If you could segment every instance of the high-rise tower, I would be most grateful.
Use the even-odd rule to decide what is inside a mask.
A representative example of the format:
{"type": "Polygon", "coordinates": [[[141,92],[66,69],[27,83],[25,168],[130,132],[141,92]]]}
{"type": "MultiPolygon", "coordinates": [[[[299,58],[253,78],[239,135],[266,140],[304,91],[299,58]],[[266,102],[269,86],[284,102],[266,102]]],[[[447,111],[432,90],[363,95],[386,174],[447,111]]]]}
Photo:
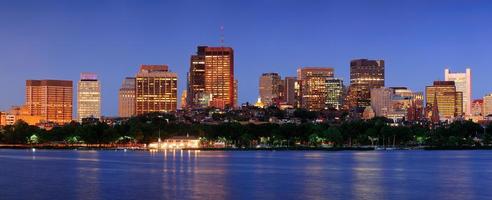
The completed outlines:
{"type": "Polygon", "coordinates": [[[467,68],[464,73],[454,73],[447,69],[444,70],[445,81],[453,81],[455,82],[456,90],[463,93],[463,107],[462,109],[466,116],[471,116],[471,105],[472,101],[471,99],[472,95],[471,74],[471,69],[467,68]]]}
{"type": "Polygon", "coordinates": [[[118,96],[119,100],[118,105],[118,109],[119,117],[130,117],[135,115],[135,105],[136,101],[135,97],[136,83],[136,79],[133,77],[126,77],[123,82],[122,85],[119,90],[118,96]]]}
{"type": "Polygon", "coordinates": [[[176,111],[177,107],[177,74],[168,71],[168,65],[142,65],[136,76],[136,106],[135,111],[137,115],[154,112],[165,112],[176,111]]]}
{"type": "Polygon", "coordinates": [[[72,121],[73,101],[73,82],[65,80],[26,80],[26,104],[29,114],[35,116],[41,116],[45,122],[53,122],[59,124],[64,124],[72,121]]]}
{"type": "Polygon", "coordinates": [[[260,76],[259,81],[259,94],[262,102],[267,106],[274,105],[275,101],[279,99],[283,93],[282,88],[283,83],[279,74],[277,73],[264,73],[260,76]]]}
{"type": "Polygon", "coordinates": [[[217,47],[199,46],[196,55],[192,55],[191,58],[190,69],[188,75],[188,106],[192,108],[202,108],[212,106],[220,108],[231,107],[236,107],[237,93],[234,76],[234,53],[232,48],[228,47],[217,47]]]}
{"type": "Polygon", "coordinates": [[[370,90],[373,88],[380,88],[385,86],[385,65],[384,60],[378,60],[359,59],[355,60],[352,60],[350,64],[350,86],[346,98],[345,103],[345,107],[349,108],[360,107],[365,107],[370,105],[370,90]]]}
{"type": "Polygon", "coordinates": [[[300,103],[299,105],[303,108],[310,110],[322,110],[328,108],[327,102],[328,98],[328,88],[327,81],[334,78],[334,72],[333,68],[317,67],[304,67],[297,70],[297,75],[299,87],[300,103]]]}
{"type": "Polygon", "coordinates": [[[95,118],[99,119],[101,116],[101,89],[100,83],[96,74],[94,73],[82,73],[80,81],[78,82],[77,99],[77,109],[78,121],[82,123],[82,119],[87,118],[95,118]]]}
{"type": "Polygon", "coordinates": [[[463,101],[462,103],[463,96],[462,92],[457,91],[454,81],[434,81],[434,85],[426,87],[426,100],[427,104],[433,108],[437,107],[440,115],[440,119],[452,119],[459,116],[462,116],[463,110],[462,111],[463,105],[463,101]],[[437,101],[437,106],[435,105],[437,101]]]}

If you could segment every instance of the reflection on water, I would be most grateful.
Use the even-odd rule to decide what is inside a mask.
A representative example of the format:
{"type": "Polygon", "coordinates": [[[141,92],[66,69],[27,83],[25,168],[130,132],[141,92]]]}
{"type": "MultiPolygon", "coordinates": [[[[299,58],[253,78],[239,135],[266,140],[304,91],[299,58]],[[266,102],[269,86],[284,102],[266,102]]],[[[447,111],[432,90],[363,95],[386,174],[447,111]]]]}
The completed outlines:
{"type": "Polygon", "coordinates": [[[311,151],[301,152],[287,151],[215,152],[184,150],[169,150],[160,152],[122,151],[51,151],[38,149],[34,152],[30,150],[0,150],[0,199],[203,199],[483,199],[491,196],[492,176],[492,151],[404,151],[382,152],[331,152],[311,151]]]}
{"type": "Polygon", "coordinates": [[[78,177],[74,180],[76,181],[76,189],[77,199],[99,199],[101,194],[99,177],[100,175],[100,161],[99,157],[100,153],[97,151],[77,151],[76,155],[77,169],[74,175],[78,177]],[[92,161],[88,164],[87,161],[92,161]]]}

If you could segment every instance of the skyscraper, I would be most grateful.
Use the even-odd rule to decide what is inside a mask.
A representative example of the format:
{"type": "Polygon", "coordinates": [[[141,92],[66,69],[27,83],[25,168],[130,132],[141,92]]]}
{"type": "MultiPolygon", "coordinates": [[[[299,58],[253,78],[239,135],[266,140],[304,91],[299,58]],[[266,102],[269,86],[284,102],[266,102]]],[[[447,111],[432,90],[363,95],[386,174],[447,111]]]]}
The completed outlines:
{"type": "Polygon", "coordinates": [[[349,109],[356,107],[365,107],[370,105],[370,89],[375,88],[380,88],[385,86],[385,67],[384,60],[378,60],[359,59],[350,61],[350,87],[349,87],[345,102],[345,107],[349,109]]]}
{"type": "Polygon", "coordinates": [[[233,49],[229,47],[217,47],[199,46],[196,55],[191,56],[190,70],[188,74],[188,105],[192,108],[202,108],[212,105],[220,108],[231,107],[235,107],[237,99],[237,80],[234,79],[234,56],[233,49]],[[203,104],[205,98],[209,99],[208,105],[203,104]]]}
{"type": "Polygon", "coordinates": [[[333,68],[315,67],[305,67],[297,69],[297,73],[298,82],[300,85],[300,102],[301,107],[310,110],[322,110],[328,108],[326,104],[328,95],[327,80],[334,78],[334,72],[333,68]]]}
{"type": "Polygon", "coordinates": [[[340,109],[342,105],[343,101],[343,80],[338,78],[330,78],[326,80],[327,96],[327,98],[325,104],[330,108],[340,109]]]}
{"type": "Polygon", "coordinates": [[[205,92],[205,51],[207,47],[203,46],[199,46],[196,55],[192,55],[190,59],[190,68],[188,73],[187,92],[187,107],[192,108],[203,108],[208,106],[209,102],[203,100],[208,96],[205,92]]]}
{"type": "Polygon", "coordinates": [[[119,98],[118,106],[119,110],[118,108],[119,117],[130,117],[135,115],[135,111],[136,101],[135,97],[136,83],[136,79],[133,77],[126,77],[123,82],[121,88],[119,89],[118,100],[119,98]]]}
{"type": "Polygon", "coordinates": [[[295,97],[296,99],[295,89],[296,77],[285,77],[283,87],[283,97],[286,104],[294,106],[295,104],[295,97]]]}
{"type": "Polygon", "coordinates": [[[73,99],[73,85],[72,81],[60,80],[26,80],[26,104],[29,114],[35,116],[41,116],[45,122],[53,122],[59,124],[64,124],[72,121],[73,99]]]}
{"type": "Polygon", "coordinates": [[[280,75],[277,73],[264,73],[260,76],[259,81],[259,93],[261,100],[264,104],[264,105],[269,106],[273,105],[281,96],[283,91],[282,90],[282,81],[280,75]]]}
{"type": "Polygon", "coordinates": [[[78,121],[81,122],[83,118],[95,118],[99,119],[101,116],[101,92],[100,83],[96,74],[92,73],[82,73],[80,81],[78,82],[77,101],[77,105],[78,121]]]}
{"type": "Polygon", "coordinates": [[[455,85],[454,81],[434,81],[434,85],[426,87],[426,101],[428,105],[432,107],[437,109],[440,115],[439,118],[444,120],[448,119],[452,119],[458,116],[462,116],[463,110],[462,112],[463,104],[462,99],[463,97],[462,92],[457,91],[455,85]],[[437,102],[437,106],[433,104],[436,104],[433,102],[437,102]]]}
{"type": "Polygon", "coordinates": [[[154,112],[166,112],[175,111],[177,108],[177,77],[176,73],[170,72],[169,73],[167,65],[142,65],[136,76],[136,106],[135,111],[137,115],[154,112]]]}
{"type": "Polygon", "coordinates": [[[465,72],[466,73],[451,73],[449,69],[445,69],[445,81],[453,81],[455,82],[456,90],[463,93],[463,107],[462,109],[466,116],[470,116],[471,114],[471,103],[472,103],[471,99],[472,95],[471,74],[471,69],[467,68],[465,72]]]}

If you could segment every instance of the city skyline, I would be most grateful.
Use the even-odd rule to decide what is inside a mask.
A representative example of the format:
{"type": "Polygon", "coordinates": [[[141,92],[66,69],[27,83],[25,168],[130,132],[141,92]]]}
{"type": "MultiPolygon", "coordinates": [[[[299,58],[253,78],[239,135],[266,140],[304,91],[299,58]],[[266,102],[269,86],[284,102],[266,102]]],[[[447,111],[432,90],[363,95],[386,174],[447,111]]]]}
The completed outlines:
{"type": "Polygon", "coordinates": [[[76,2],[72,6],[62,2],[34,3],[26,7],[16,3],[0,3],[1,17],[8,20],[0,22],[6,30],[0,34],[0,40],[4,45],[0,50],[1,87],[0,92],[4,94],[0,98],[0,110],[7,110],[13,105],[21,106],[24,101],[24,81],[31,79],[52,79],[77,81],[80,73],[90,71],[98,73],[102,88],[102,116],[117,116],[118,90],[124,77],[133,76],[141,64],[156,63],[165,63],[178,74],[178,97],[186,87],[186,73],[189,69],[189,56],[194,54],[198,45],[220,46],[221,26],[225,26],[224,35],[225,45],[235,49],[235,77],[239,83],[239,103],[247,102],[254,103],[258,96],[258,76],[266,72],[278,72],[283,77],[294,76],[297,68],[304,66],[328,66],[334,68],[338,76],[348,83],[350,60],[361,58],[385,60],[386,87],[403,86],[415,91],[422,91],[436,80],[444,80],[442,69],[449,68],[456,72],[462,72],[468,67],[473,70],[473,100],[484,96],[492,91],[485,83],[492,69],[488,67],[487,53],[492,50],[487,44],[491,39],[487,37],[492,31],[488,26],[483,26],[489,18],[491,5],[487,2],[470,5],[459,1],[440,6],[439,2],[426,2],[422,1],[393,4],[387,1],[370,4],[359,1],[351,8],[348,3],[334,2],[320,2],[308,5],[288,1],[278,9],[275,2],[259,2],[255,4],[219,2],[215,1],[208,5],[188,2],[177,4],[151,2],[137,5],[152,10],[170,6],[177,7],[168,13],[141,12],[138,7],[132,10],[133,2],[99,4],[101,10],[91,8],[91,3],[76,2]],[[231,8],[223,13],[226,19],[215,13],[203,18],[202,23],[191,20],[204,11],[194,13],[183,11],[199,4],[216,11],[231,8]],[[370,16],[362,14],[368,6],[380,9],[381,13],[370,16]],[[382,29],[374,28],[372,33],[354,34],[361,28],[357,25],[367,28],[381,25],[382,29]],[[154,18],[176,14],[180,12],[186,13],[163,22],[154,18]],[[251,19],[244,15],[233,15],[242,9],[256,13],[251,19]],[[66,30],[56,33],[50,29],[60,25],[67,26],[66,30]],[[169,29],[156,28],[167,32],[154,34],[154,27],[176,27],[169,29]],[[262,7],[272,8],[275,12],[261,11],[262,7]],[[109,27],[125,32],[121,34],[111,31],[109,27]],[[302,19],[294,19],[299,14],[306,14],[302,19]],[[137,31],[138,26],[152,31],[137,31]],[[105,20],[89,23],[98,17],[105,20]],[[346,16],[358,12],[362,16],[346,16]],[[106,14],[104,7],[111,7],[106,14]],[[38,8],[44,8],[38,12],[32,12],[38,8]],[[27,34],[37,30],[35,35],[27,34]],[[311,37],[297,37],[298,34],[311,37]],[[385,26],[393,27],[389,31],[385,26]],[[57,20],[61,16],[65,20],[57,20]],[[457,30],[451,32],[443,30],[457,30]]]}

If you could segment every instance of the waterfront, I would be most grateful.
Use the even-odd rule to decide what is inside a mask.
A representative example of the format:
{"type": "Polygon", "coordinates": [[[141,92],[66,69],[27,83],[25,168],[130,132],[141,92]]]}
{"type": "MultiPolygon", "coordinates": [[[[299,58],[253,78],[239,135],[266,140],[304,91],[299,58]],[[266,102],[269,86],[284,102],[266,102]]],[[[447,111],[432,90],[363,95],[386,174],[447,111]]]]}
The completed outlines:
{"type": "Polygon", "coordinates": [[[196,199],[484,199],[492,196],[492,191],[488,189],[492,184],[492,151],[347,151],[333,152],[311,151],[246,151],[242,152],[202,151],[171,151],[155,153],[143,151],[87,151],[65,150],[18,150],[0,149],[0,196],[4,199],[196,199]]]}

